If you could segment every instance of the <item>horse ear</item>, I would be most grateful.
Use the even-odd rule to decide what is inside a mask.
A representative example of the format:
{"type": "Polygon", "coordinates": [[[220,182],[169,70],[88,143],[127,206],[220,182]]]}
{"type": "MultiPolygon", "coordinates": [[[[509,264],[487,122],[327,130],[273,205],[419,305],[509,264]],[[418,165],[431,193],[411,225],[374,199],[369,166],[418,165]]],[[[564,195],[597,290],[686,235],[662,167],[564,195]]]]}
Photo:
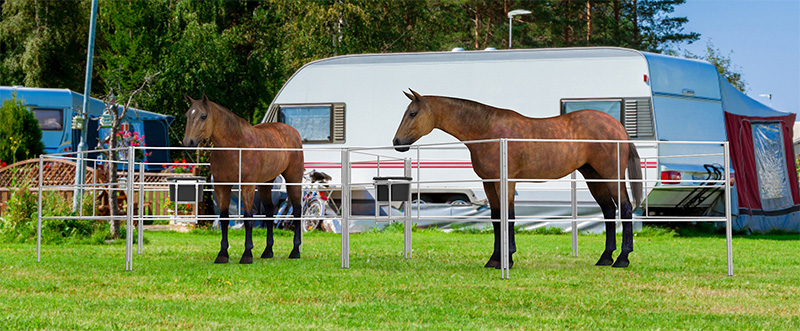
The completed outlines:
{"type": "Polygon", "coordinates": [[[403,92],[408,99],[412,101],[414,101],[414,96],[411,94],[407,92],[403,91],[403,92]]]}
{"type": "Polygon", "coordinates": [[[205,93],[203,91],[202,96],[202,101],[205,103],[207,103],[209,100],[205,93]]]}
{"type": "Polygon", "coordinates": [[[191,104],[194,100],[188,95],[184,93],[183,96],[186,101],[191,104]]]}
{"type": "Polygon", "coordinates": [[[419,102],[420,100],[421,102],[421,95],[415,91],[409,88],[409,89],[413,95],[414,96],[414,100],[419,102]]]}

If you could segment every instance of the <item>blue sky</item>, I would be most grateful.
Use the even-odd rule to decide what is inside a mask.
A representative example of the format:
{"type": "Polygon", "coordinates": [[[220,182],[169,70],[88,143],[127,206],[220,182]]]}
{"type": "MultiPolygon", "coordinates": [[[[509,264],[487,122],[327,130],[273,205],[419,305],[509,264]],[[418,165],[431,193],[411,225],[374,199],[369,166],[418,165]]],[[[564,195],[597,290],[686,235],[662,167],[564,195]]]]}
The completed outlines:
{"type": "Polygon", "coordinates": [[[800,112],[800,0],[689,0],[684,4],[676,7],[672,16],[686,16],[690,21],[685,26],[685,31],[699,32],[702,39],[690,45],[682,45],[681,49],[688,50],[698,55],[705,54],[706,41],[710,41],[725,54],[732,51],[730,55],[733,64],[743,76],[747,84],[747,95],[765,104],[770,104],[770,99],[758,95],[769,93],[773,95],[771,102],[772,107],[778,110],[796,113],[800,112]]]}

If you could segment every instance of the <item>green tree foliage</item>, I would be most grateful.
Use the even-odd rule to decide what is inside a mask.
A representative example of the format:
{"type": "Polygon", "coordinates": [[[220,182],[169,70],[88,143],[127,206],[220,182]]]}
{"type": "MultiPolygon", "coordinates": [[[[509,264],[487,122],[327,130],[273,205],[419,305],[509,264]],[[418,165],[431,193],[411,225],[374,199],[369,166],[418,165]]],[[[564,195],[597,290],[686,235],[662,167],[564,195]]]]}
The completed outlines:
{"type": "Polygon", "coordinates": [[[23,160],[37,156],[43,152],[44,147],[41,141],[42,133],[38,122],[33,113],[28,110],[24,105],[22,100],[17,99],[16,94],[12,94],[12,98],[3,102],[0,108],[0,160],[10,164],[14,162],[23,160]]]}
{"type": "Polygon", "coordinates": [[[7,0],[2,5],[2,19],[0,19],[0,85],[17,85],[67,88],[81,91],[86,54],[86,42],[88,38],[88,19],[90,9],[86,1],[47,1],[25,0],[7,0]]]}
{"type": "Polygon", "coordinates": [[[712,41],[708,41],[706,44],[705,54],[701,55],[697,55],[690,52],[685,52],[686,57],[705,60],[709,62],[715,66],[720,74],[732,85],[742,92],[746,92],[747,88],[747,84],[741,73],[741,68],[733,64],[731,60],[732,50],[726,56],[720,49],[716,48],[712,41]]]}

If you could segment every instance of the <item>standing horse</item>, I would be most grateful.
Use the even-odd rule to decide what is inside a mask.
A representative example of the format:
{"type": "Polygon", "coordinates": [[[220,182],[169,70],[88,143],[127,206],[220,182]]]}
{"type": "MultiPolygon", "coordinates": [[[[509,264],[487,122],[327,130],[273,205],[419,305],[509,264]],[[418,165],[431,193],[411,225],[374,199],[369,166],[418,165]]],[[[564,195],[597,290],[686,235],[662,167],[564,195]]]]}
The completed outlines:
{"type": "MultiPolygon", "coordinates": [[[[273,217],[274,205],[271,198],[272,181],[279,175],[283,175],[287,183],[301,183],[304,169],[304,160],[300,135],[293,127],[282,123],[264,123],[253,126],[224,107],[210,100],[203,94],[201,100],[194,100],[184,94],[184,98],[191,104],[185,115],[187,120],[183,146],[195,147],[201,140],[210,138],[215,147],[298,149],[290,151],[256,151],[216,150],[212,150],[210,159],[211,171],[215,181],[226,183],[239,182],[240,175],[242,183],[265,183],[258,186],[260,200],[266,211],[267,217],[273,217]]],[[[232,185],[214,185],[214,192],[219,204],[222,238],[220,251],[214,263],[228,263],[228,211],[232,185]]],[[[296,218],[293,245],[289,258],[300,258],[301,230],[300,222],[301,186],[291,185],[286,188],[293,208],[293,217],[296,218]]],[[[246,234],[245,249],[239,264],[252,264],[252,236],[253,220],[245,220],[246,234]]],[[[252,217],[255,185],[241,185],[245,217],[252,217]]],[[[268,220],[267,225],[267,245],[260,258],[273,258],[273,220],[268,220]]]]}
{"type": "MultiPolygon", "coordinates": [[[[467,100],[437,96],[422,96],[412,90],[412,94],[404,92],[411,101],[396,132],[393,143],[397,150],[403,152],[409,150],[408,146],[437,128],[463,141],[505,138],[521,139],[629,140],[626,130],[619,121],[605,113],[593,110],[582,110],[551,118],[529,118],[511,110],[501,109],[467,100]]],[[[591,193],[601,208],[605,219],[614,219],[616,214],[616,204],[621,204],[621,219],[632,219],[632,206],[628,198],[624,180],[624,173],[627,167],[630,179],[642,179],[640,160],[634,145],[630,143],[542,142],[513,142],[508,142],[508,179],[557,179],[565,176],[577,169],[585,178],[594,180],[607,179],[607,182],[592,181],[587,183],[591,193]]],[[[622,250],[615,262],[611,253],[616,250],[615,221],[606,221],[606,242],[605,249],[596,265],[612,265],[616,267],[627,267],[629,263],[628,255],[633,251],[633,233],[631,221],[623,221],[622,250]]],[[[483,180],[500,179],[499,149],[496,143],[468,144],[474,171],[483,180]]],[[[508,194],[509,208],[509,219],[515,219],[514,208],[515,182],[508,182],[508,192],[500,192],[500,182],[483,182],[484,187],[490,206],[492,219],[500,219],[500,194],[508,194]]],[[[501,234],[500,222],[493,221],[494,233],[494,251],[485,267],[500,268],[501,234]]],[[[641,202],[642,182],[631,182],[636,207],[641,202]]],[[[509,222],[509,249],[510,257],[516,250],[514,231],[514,222],[509,222]]],[[[514,265],[511,257],[509,266],[514,265]]]]}

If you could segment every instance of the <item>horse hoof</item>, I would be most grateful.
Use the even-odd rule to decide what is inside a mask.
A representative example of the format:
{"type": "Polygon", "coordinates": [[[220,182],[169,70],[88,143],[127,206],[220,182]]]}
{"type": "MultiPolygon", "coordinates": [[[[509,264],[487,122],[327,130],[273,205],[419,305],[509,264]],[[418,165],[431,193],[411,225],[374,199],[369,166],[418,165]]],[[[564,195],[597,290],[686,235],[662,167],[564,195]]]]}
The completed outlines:
{"type": "Polygon", "coordinates": [[[242,257],[239,262],[239,264],[251,264],[253,263],[253,259],[252,256],[242,256],[242,257]]]}
{"type": "Polygon", "coordinates": [[[611,252],[604,252],[601,256],[600,258],[595,265],[598,266],[608,266],[613,265],[614,261],[612,257],[611,252]]]}
{"type": "Polygon", "coordinates": [[[229,258],[227,255],[219,254],[215,260],[214,263],[219,264],[224,264],[229,262],[229,258]]]}
{"type": "Polygon", "coordinates": [[[626,268],[628,267],[630,263],[628,259],[626,258],[619,258],[613,263],[612,267],[615,268],[626,268]]]}
{"type": "Polygon", "coordinates": [[[300,259],[301,257],[301,255],[299,251],[298,250],[294,250],[290,253],[289,258],[290,259],[300,259]]]}
{"type": "Polygon", "coordinates": [[[500,261],[496,260],[492,260],[490,259],[485,265],[484,267],[487,268],[499,268],[501,264],[500,261]]]}
{"type": "Polygon", "coordinates": [[[274,255],[272,250],[265,249],[261,256],[262,260],[264,258],[273,258],[274,255]]]}

